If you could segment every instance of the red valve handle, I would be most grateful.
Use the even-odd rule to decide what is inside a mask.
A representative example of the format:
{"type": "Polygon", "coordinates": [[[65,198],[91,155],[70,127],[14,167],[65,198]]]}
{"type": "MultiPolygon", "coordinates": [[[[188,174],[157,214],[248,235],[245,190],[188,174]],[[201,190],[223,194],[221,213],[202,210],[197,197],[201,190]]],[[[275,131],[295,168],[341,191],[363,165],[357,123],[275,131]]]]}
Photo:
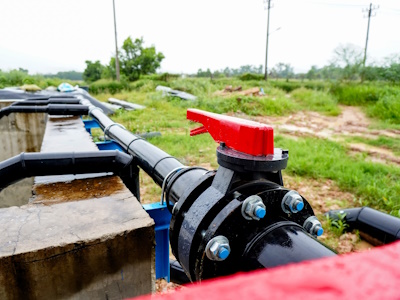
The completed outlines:
{"type": "Polygon", "coordinates": [[[274,154],[274,148],[273,129],[272,127],[261,123],[243,119],[208,112],[196,109],[187,109],[187,119],[203,124],[204,126],[191,130],[190,135],[192,136],[208,132],[217,143],[224,142],[226,146],[240,152],[256,156],[264,156],[274,154]]]}

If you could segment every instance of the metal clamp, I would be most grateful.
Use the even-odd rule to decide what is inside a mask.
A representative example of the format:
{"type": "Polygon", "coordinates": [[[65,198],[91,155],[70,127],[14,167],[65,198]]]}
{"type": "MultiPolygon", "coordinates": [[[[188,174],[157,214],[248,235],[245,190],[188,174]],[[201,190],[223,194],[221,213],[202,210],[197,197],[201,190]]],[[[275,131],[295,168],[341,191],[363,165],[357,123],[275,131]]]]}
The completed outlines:
{"type": "Polygon", "coordinates": [[[165,193],[166,184],[169,178],[170,177],[175,174],[175,173],[180,171],[180,170],[188,168],[187,166],[182,166],[184,167],[179,167],[175,168],[168,173],[165,177],[162,184],[161,198],[160,203],[162,205],[164,205],[165,193]]]}
{"type": "Polygon", "coordinates": [[[122,125],[118,123],[115,123],[111,124],[104,129],[104,141],[106,141],[107,132],[109,131],[112,126],[117,126],[121,128],[126,130],[126,128],[122,125]]]}

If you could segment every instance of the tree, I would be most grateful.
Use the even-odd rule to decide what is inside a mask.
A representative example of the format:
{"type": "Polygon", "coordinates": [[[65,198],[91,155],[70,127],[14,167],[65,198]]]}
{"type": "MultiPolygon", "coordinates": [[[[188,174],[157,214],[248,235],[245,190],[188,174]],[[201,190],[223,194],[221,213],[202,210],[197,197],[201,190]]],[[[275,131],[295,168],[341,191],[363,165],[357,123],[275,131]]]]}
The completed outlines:
{"type": "Polygon", "coordinates": [[[166,57],[160,52],[156,52],[155,46],[153,46],[146,48],[143,47],[143,38],[137,39],[136,38],[133,42],[131,37],[128,37],[124,42],[119,56],[121,72],[129,81],[133,81],[139,79],[140,75],[144,75],[148,74],[155,73],[160,66],[161,61],[166,57]]]}
{"type": "Polygon", "coordinates": [[[115,80],[116,78],[116,71],[115,56],[112,56],[108,65],[107,64],[103,70],[102,75],[101,77],[103,78],[106,78],[115,80]]]}
{"type": "Polygon", "coordinates": [[[363,60],[363,53],[361,48],[356,46],[352,44],[345,45],[340,45],[334,49],[334,58],[332,63],[337,66],[341,67],[341,79],[346,80],[353,80],[357,78],[362,70],[363,60]]]}
{"type": "Polygon", "coordinates": [[[20,68],[17,70],[23,73],[28,74],[28,70],[23,68],[20,68]]]}
{"type": "Polygon", "coordinates": [[[274,68],[271,70],[271,74],[273,77],[282,78],[286,78],[286,80],[289,80],[289,78],[293,77],[294,73],[293,68],[290,64],[285,64],[281,62],[277,64],[276,64],[274,68]]]}
{"type": "Polygon", "coordinates": [[[199,69],[197,73],[197,77],[211,77],[212,75],[212,74],[209,68],[208,69],[204,71],[201,69],[199,69]]]}
{"type": "Polygon", "coordinates": [[[382,79],[392,82],[393,84],[400,81],[400,54],[394,54],[390,56],[385,58],[385,61],[384,66],[381,70],[380,74],[381,74],[382,79]]]}
{"type": "Polygon", "coordinates": [[[317,78],[318,74],[318,70],[317,66],[313,65],[309,71],[307,72],[306,77],[309,80],[315,80],[317,78]]]}
{"type": "Polygon", "coordinates": [[[102,75],[104,67],[98,60],[94,62],[87,60],[85,62],[87,66],[83,74],[83,79],[88,82],[92,82],[100,79],[102,75]]]}

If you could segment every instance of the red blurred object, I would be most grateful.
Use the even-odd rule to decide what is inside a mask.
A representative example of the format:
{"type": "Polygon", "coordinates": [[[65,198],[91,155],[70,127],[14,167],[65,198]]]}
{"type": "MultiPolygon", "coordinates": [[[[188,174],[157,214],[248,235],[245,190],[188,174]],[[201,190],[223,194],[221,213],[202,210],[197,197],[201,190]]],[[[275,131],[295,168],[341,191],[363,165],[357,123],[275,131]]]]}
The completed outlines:
{"type": "Polygon", "coordinates": [[[298,263],[270,269],[238,274],[228,277],[206,281],[201,284],[190,285],[185,289],[169,294],[157,296],[142,296],[136,300],[155,300],[159,299],[182,300],[186,299],[195,300],[221,300],[250,299],[254,300],[269,299],[276,299],[295,300],[299,299],[316,300],[325,299],[329,300],[348,299],[354,300],[363,299],[400,299],[400,241],[368,251],[298,263]]]}
{"type": "Polygon", "coordinates": [[[196,109],[187,109],[187,119],[203,124],[202,127],[191,130],[190,135],[192,136],[203,133],[209,132],[215,141],[219,143],[224,142],[226,146],[237,151],[251,155],[258,156],[274,155],[274,148],[273,127],[257,122],[208,112],[196,109]]]}

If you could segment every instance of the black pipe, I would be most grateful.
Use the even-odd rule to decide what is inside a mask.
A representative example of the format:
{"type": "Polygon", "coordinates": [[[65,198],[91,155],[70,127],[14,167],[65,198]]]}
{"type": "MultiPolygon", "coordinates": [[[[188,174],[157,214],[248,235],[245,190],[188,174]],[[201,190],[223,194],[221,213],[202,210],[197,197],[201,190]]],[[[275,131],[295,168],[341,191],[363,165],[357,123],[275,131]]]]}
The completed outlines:
{"type": "Polygon", "coordinates": [[[17,101],[10,105],[14,106],[36,106],[52,104],[80,104],[80,100],[79,99],[69,98],[50,98],[45,100],[39,99],[41,100],[33,99],[29,99],[22,101],[17,101]]]}
{"type": "Polygon", "coordinates": [[[187,284],[191,282],[190,280],[185,273],[182,267],[177,260],[170,259],[170,278],[172,282],[180,284],[187,284]]]}
{"type": "Polygon", "coordinates": [[[331,219],[339,219],[341,215],[345,215],[344,218],[345,222],[349,225],[351,229],[358,229],[363,238],[375,245],[390,243],[400,239],[400,219],[395,217],[368,207],[362,207],[360,208],[354,208],[339,210],[333,210],[326,213],[331,219]]]}
{"type": "Polygon", "coordinates": [[[269,268],[312,259],[332,256],[336,255],[335,252],[317,240],[311,237],[304,229],[294,222],[282,221],[274,224],[268,227],[251,241],[247,246],[244,255],[244,259],[242,263],[242,270],[253,270],[261,268],[269,268]]]}
{"type": "Polygon", "coordinates": [[[27,177],[51,175],[74,174],[81,174],[107,172],[111,172],[118,174],[130,166],[133,158],[129,155],[114,149],[113,151],[79,152],[57,153],[22,153],[4,161],[0,162],[0,190],[15,182],[27,177]]]}
{"type": "MultiPolygon", "coordinates": [[[[120,145],[123,149],[134,157],[138,166],[150,176],[157,185],[162,186],[165,179],[171,171],[186,167],[175,158],[171,156],[167,153],[138,136],[133,134],[114,122],[103,113],[101,109],[89,105],[89,115],[98,122],[104,133],[120,145]]],[[[195,168],[191,169],[182,176],[182,180],[175,180],[172,187],[167,188],[172,191],[169,198],[172,202],[177,202],[179,198],[188,187],[192,183],[197,181],[205,173],[204,169],[195,168]]],[[[85,105],[89,103],[83,102],[85,105]]],[[[166,185],[168,186],[168,181],[166,185]]]]}
{"type": "Polygon", "coordinates": [[[15,112],[24,113],[47,113],[51,115],[88,115],[88,107],[84,105],[79,105],[69,104],[71,105],[63,104],[65,105],[59,104],[49,104],[45,106],[10,106],[0,109],[0,118],[8,115],[11,113],[17,113],[15,112]]]}

